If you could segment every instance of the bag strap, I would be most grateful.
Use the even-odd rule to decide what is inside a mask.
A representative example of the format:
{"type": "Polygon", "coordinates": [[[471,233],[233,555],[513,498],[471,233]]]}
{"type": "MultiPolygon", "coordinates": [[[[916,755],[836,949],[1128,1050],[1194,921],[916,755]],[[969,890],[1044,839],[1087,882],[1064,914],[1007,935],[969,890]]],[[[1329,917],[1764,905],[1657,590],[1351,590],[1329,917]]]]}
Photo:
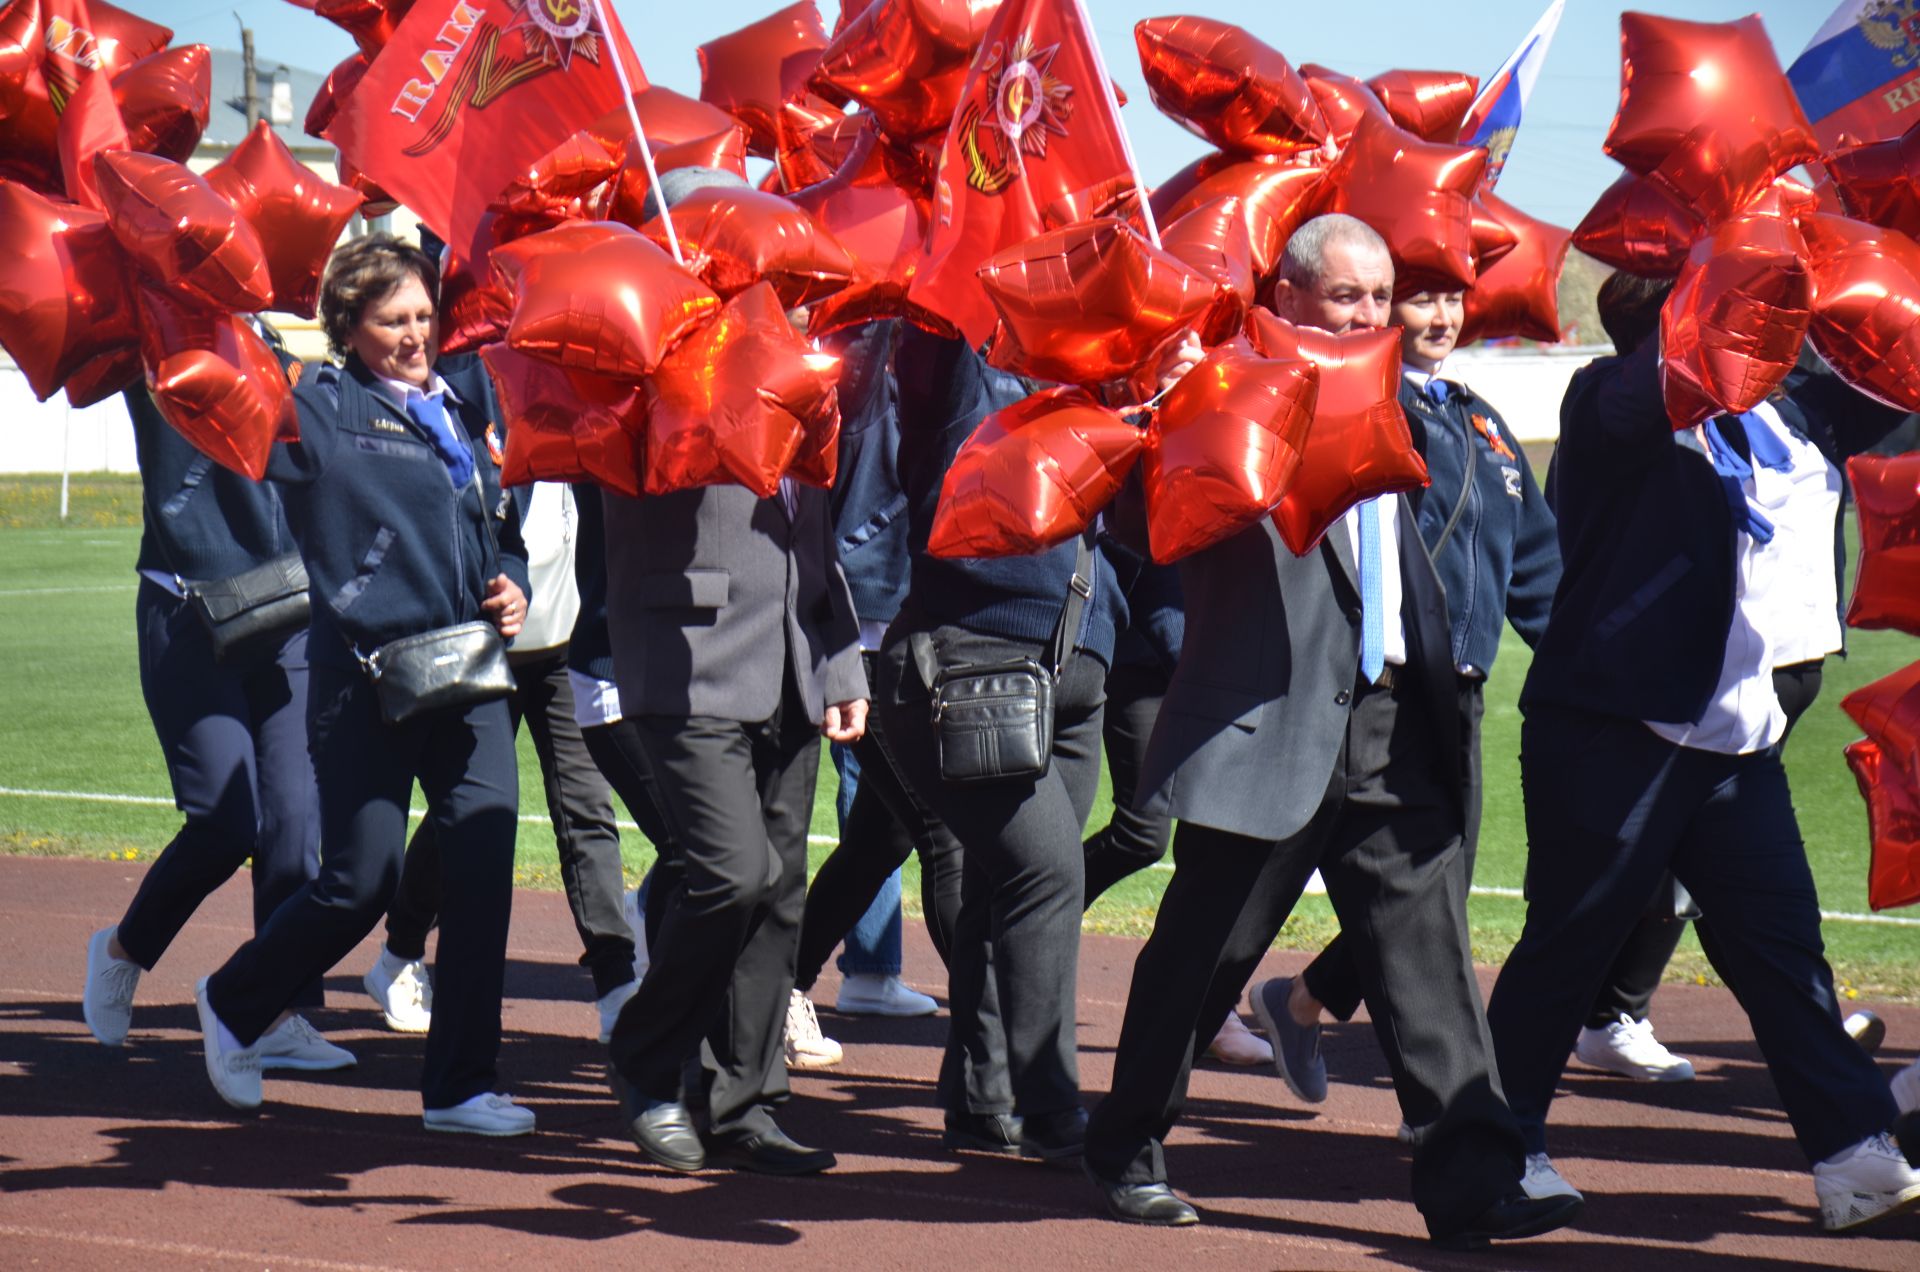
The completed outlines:
{"type": "Polygon", "coordinates": [[[1094,579],[1093,558],[1093,530],[1091,526],[1078,539],[1073,573],[1070,577],[1062,614],[1052,640],[1051,671],[1057,679],[1072,654],[1087,600],[1091,597],[1094,579]]]}
{"type": "Polygon", "coordinates": [[[1465,433],[1465,454],[1464,475],[1460,493],[1440,536],[1428,551],[1429,559],[1436,561],[1458,524],[1465,510],[1477,473],[1477,449],[1470,426],[1465,433]]]}

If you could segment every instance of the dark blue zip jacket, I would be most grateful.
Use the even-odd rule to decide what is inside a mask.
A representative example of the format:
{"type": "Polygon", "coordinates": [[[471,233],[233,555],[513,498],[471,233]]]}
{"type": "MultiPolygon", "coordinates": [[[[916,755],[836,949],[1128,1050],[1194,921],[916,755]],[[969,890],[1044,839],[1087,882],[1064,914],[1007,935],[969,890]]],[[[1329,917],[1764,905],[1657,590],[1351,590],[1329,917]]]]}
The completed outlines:
{"type": "Polygon", "coordinates": [[[893,371],[893,355],[902,323],[896,319],[865,324],[832,344],[844,361],[838,388],[841,417],[837,476],[829,496],[837,547],[858,617],[864,621],[891,622],[907,596],[910,564],[906,494],[901,485],[897,462],[900,439],[900,397],[893,371]]]}
{"type": "Polygon", "coordinates": [[[1493,406],[1454,381],[1447,401],[1440,405],[1404,378],[1398,396],[1431,475],[1431,484],[1415,496],[1416,522],[1431,555],[1464,492],[1466,502],[1450,536],[1433,559],[1448,602],[1453,662],[1457,669],[1487,674],[1497,656],[1503,625],[1509,620],[1531,647],[1537,645],[1544,632],[1562,569],[1555,521],[1520,445],[1493,406]],[[1501,456],[1473,424],[1477,416],[1502,439],[1512,456],[1501,456]],[[1473,481],[1465,484],[1470,460],[1473,481]]]}
{"type": "Polygon", "coordinates": [[[348,666],[387,641],[480,618],[487,585],[496,573],[504,573],[525,591],[529,585],[517,511],[499,486],[499,469],[489,450],[500,443],[499,411],[479,360],[448,358],[437,369],[461,401],[449,411],[467,436],[475,461],[476,479],[457,491],[427,437],[386,387],[358,361],[310,368],[296,388],[301,440],[274,448],[267,477],[280,484],[310,580],[313,660],[348,666]]]}
{"type": "Polygon", "coordinates": [[[600,488],[587,481],[572,484],[579,529],[574,560],[575,579],[580,605],[568,648],[568,668],[594,679],[613,683],[615,675],[607,613],[607,581],[604,513],[600,488]]]}
{"type": "Polygon", "coordinates": [[[175,575],[188,582],[202,582],[228,578],[296,549],[279,493],[271,484],[255,482],[217,464],[198,451],[165,420],[144,386],[135,386],[123,394],[132,422],[142,488],[142,534],[135,568],[175,575]]]}

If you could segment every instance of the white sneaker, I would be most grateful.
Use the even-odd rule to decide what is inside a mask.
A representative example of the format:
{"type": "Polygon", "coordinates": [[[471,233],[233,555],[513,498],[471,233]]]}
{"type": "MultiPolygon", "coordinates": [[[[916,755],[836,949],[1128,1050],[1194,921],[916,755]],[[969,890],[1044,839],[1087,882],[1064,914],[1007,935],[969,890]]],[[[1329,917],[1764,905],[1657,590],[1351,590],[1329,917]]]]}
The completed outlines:
{"type": "Polygon", "coordinates": [[[1668,1082],[1691,1080],[1694,1076],[1694,1068],[1689,1060],[1674,1055],[1655,1038],[1650,1020],[1635,1021],[1623,1012],[1618,1020],[1601,1029],[1583,1028],[1575,1047],[1575,1056],[1586,1064],[1637,1080],[1668,1082]]]}
{"type": "Polygon", "coordinates": [[[647,941],[645,920],[639,904],[639,889],[626,892],[623,898],[623,915],[631,931],[635,950],[633,966],[636,985],[643,980],[650,965],[650,956],[647,941]]]}
{"type": "Polygon", "coordinates": [[[1916,1061],[1896,1073],[1890,1081],[1891,1092],[1897,1106],[1902,1113],[1910,1113],[1920,1108],[1920,1061],[1916,1061]]]}
{"type": "Polygon", "coordinates": [[[1525,1172],[1520,1183],[1527,1196],[1535,1201],[1553,1197],[1565,1197],[1583,1201],[1583,1195],[1576,1189],[1557,1171],[1546,1153],[1534,1153],[1525,1158],[1525,1172]]]}
{"type": "Polygon", "coordinates": [[[122,1046],[130,1027],[132,1002],[142,971],[138,964],[114,957],[110,952],[110,943],[117,933],[116,925],[96,931],[90,939],[88,947],[87,972],[82,998],[83,1018],[98,1042],[110,1046],[122,1046]]]}
{"type": "Polygon", "coordinates": [[[598,1039],[601,1044],[609,1044],[615,1024],[625,1003],[637,993],[638,985],[637,981],[621,984],[601,997],[596,1002],[599,1018],[599,1030],[598,1039]]]}
{"type": "Polygon", "coordinates": [[[1816,1164],[1813,1173],[1823,1226],[1828,1231],[1845,1231],[1908,1209],[1920,1202],[1920,1173],[1911,1167],[1888,1135],[1883,1132],[1862,1141],[1838,1159],[1816,1164]]]}
{"type": "Polygon", "coordinates": [[[430,974],[422,960],[401,960],[383,947],[379,956],[363,977],[363,987],[382,1011],[387,1028],[398,1032],[416,1034],[428,1032],[431,1023],[432,987],[430,974]]]}
{"type": "Polygon", "coordinates": [[[836,1000],[835,1011],[849,1015],[875,1015],[893,1017],[915,1017],[934,1013],[939,1008],[936,1000],[909,987],[897,976],[865,975],[848,975],[843,980],[836,1000]]]}
{"type": "Polygon", "coordinates": [[[785,1031],[785,1057],[788,1068],[811,1069],[829,1068],[840,1063],[843,1058],[843,1050],[838,1042],[824,1036],[820,1028],[814,1006],[808,998],[797,989],[790,994],[785,1031]]]}
{"type": "Polygon", "coordinates": [[[531,1110],[517,1105],[509,1095],[488,1092],[474,1097],[458,1105],[443,1109],[424,1109],[423,1122],[427,1130],[495,1137],[509,1137],[530,1134],[535,1130],[536,1118],[531,1110]]]}
{"type": "Polygon", "coordinates": [[[353,1053],[330,1042],[301,1015],[294,1014],[256,1041],[253,1050],[257,1053],[261,1070],[330,1071],[354,1067],[357,1062],[353,1053]]]}
{"type": "Polygon", "coordinates": [[[245,1110],[257,1109],[263,1103],[260,1060],[256,1048],[240,1047],[214,1013],[208,998],[207,979],[203,977],[195,985],[197,1012],[202,1034],[207,1073],[217,1093],[228,1105],[245,1110]]]}

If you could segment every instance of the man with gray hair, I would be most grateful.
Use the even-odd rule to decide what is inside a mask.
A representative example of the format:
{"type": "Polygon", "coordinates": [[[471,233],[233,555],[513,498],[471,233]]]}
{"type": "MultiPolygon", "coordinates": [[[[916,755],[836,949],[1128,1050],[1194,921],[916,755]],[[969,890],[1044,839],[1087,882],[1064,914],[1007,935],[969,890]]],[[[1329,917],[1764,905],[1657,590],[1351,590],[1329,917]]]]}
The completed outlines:
{"type": "MultiPolygon", "coordinates": [[[[1180,1115],[1195,1047],[1212,1037],[1318,867],[1348,936],[1373,1022],[1401,1096],[1443,1111],[1413,1152],[1413,1195],[1435,1242],[1458,1249],[1534,1235],[1568,1224],[1582,1208],[1577,1197],[1530,1198],[1522,1189],[1523,1153],[1518,1127],[1502,1096],[1471,958],[1463,895],[1454,878],[1464,832],[1461,719],[1444,594],[1404,497],[1363,501],[1304,556],[1294,556],[1268,520],[1180,562],[1188,616],[1185,642],[1150,744],[1140,788],[1165,787],[1176,819],[1175,872],[1135,969],[1110,1093],[1094,1112],[1085,1142],[1085,1165],[1116,1218],[1167,1226],[1198,1222],[1197,1211],[1168,1188],[1162,1143],[1180,1115]]],[[[1274,301],[1281,318],[1338,333],[1384,326],[1392,296],[1393,264],[1380,236],[1350,216],[1309,221],[1288,245],[1274,301]]]]}

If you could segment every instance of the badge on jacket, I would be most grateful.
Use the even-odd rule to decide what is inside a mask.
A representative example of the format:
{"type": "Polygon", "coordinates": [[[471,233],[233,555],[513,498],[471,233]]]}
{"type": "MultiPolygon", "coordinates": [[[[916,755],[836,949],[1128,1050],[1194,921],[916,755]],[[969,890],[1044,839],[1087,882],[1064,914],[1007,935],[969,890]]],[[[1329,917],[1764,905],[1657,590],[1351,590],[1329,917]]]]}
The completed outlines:
{"type": "Polygon", "coordinates": [[[1515,499],[1524,499],[1520,469],[1502,465],[1501,470],[1505,482],[1506,494],[1515,499]]]}
{"type": "Polygon", "coordinates": [[[504,458],[502,448],[497,432],[495,424],[490,420],[486,428],[484,438],[488,455],[496,467],[502,467],[504,458]]]}

